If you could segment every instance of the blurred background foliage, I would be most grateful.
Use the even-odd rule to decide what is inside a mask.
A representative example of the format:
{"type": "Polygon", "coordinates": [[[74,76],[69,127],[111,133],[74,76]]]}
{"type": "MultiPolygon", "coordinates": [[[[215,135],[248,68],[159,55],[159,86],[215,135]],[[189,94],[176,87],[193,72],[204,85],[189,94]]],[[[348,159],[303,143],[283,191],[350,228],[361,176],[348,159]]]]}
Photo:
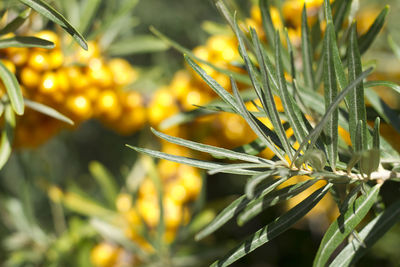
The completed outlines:
{"type": "MultiPolygon", "coordinates": [[[[160,167],[148,159],[141,160],[125,144],[160,147],[159,143],[151,135],[149,124],[144,122],[121,135],[115,130],[121,121],[104,120],[104,114],[83,117],[72,118],[81,123],[73,128],[64,126],[33,146],[20,146],[15,150],[6,166],[0,171],[0,212],[2,219],[0,223],[0,262],[7,266],[92,266],[97,259],[98,266],[132,266],[145,261],[136,254],[137,248],[124,238],[118,240],[120,232],[115,233],[115,229],[132,205],[132,198],[140,197],[138,186],[147,173],[154,173],[160,167]],[[125,253],[123,248],[129,248],[129,253],[125,253]],[[120,265],[115,264],[117,256],[120,265]]],[[[106,66],[112,58],[118,57],[127,60],[136,74],[132,82],[120,86],[124,92],[139,92],[142,105],[149,107],[146,112],[152,112],[151,104],[158,89],[171,83],[177,71],[185,68],[181,53],[156,40],[148,30],[151,25],[176,42],[189,49],[204,45],[211,35],[226,30],[225,22],[211,1],[185,0],[141,0],[125,13],[127,20],[120,35],[111,41],[103,36],[112,36],[112,30],[91,36],[97,27],[106,21],[113,13],[106,10],[116,3],[121,4],[135,1],[60,1],[49,1],[75,25],[79,25],[85,15],[79,13],[86,9],[76,8],[83,3],[100,3],[88,25],[94,25],[83,31],[85,37],[92,37],[92,41],[100,47],[99,57],[106,66]]],[[[193,221],[168,240],[160,241],[154,226],[145,239],[137,242],[145,253],[144,258],[151,257],[148,242],[160,252],[159,258],[147,261],[174,266],[206,266],[233,245],[231,241],[242,237],[273,219],[282,207],[275,208],[271,213],[240,228],[232,223],[212,237],[199,244],[194,242],[193,234],[213,217],[235,195],[241,194],[245,182],[237,177],[214,175],[205,183],[204,174],[193,170],[184,170],[185,174],[193,172],[195,183],[207,185],[201,190],[194,188],[194,196],[183,201],[182,207],[190,207],[193,221]],[[169,253],[177,255],[176,262],[169,262],[169,253]],[[165,249],[173,239],[177,242],[165,249]]],[[[322,233],[309,220],[298,226],[239,262],[236,266],[307,266],[312,260],[322,233]]],[[[373,60],[377,67],[377,77],[400,82],[400,58],[395,58],[387,40],[390,33],[395,43],[400,43],[400,29],[396,15],[400,10],[400,5],[397,0],[377,1],[373,0],[359,1],[366,21],[372,21],[384,4],[391,5],[387,26],[365,58],[373,60]]],[[[396,266],[400,261],[396,248],[400,241],[400,227],[394,227],[361,262],[359,266],[396,266]]],[[[65,44],[63,48],[73,55],[80,52],[78,47],[70,44],[70,40],[46,20],[33,16],[29,24],[30,30],[37,31],[48,29],[54,30],[65,44]]],[[[379,93],[397,113],[400,109],[400,98],[389,90],[382,89],[379,93]]],[[[235,1],[246,17],[250,15],[251,1],[235,1]]],[[[388,197],[398,194],[399,188],[386,186],[388,197]]],[[[388,133],[396,144],[399,135],[388,129],[388,133]]],[[[0,7],[14,7],[13,1],[5,1],[0,7]]],[[[241,141],[222,144],[233,147],[245,143],[241,141]]],[[[176,225],[184,224],[184,215],[180,215],[176,225]]],[[[151,185],[153,194],[157,195],[157,185],[151,185]]],[[[49,131],[48,126],[42,126],[41,131],[49,131]]],[[[62,106],[67,102],[61,101],[55,108],[62,106]]],[[[240,121],[231,127],[239,127],[240,121]]],[[[176,151],[185,155],[188,151],[176,151]]],[[[89,70],[79,70],[85,74],[89,70]]]]}

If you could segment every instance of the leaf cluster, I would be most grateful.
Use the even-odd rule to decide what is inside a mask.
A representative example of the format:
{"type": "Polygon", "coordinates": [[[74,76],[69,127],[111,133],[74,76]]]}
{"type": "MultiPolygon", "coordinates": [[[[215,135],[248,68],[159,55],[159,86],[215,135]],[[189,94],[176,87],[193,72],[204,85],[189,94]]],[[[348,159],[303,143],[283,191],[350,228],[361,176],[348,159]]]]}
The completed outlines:
{"type": "Polygon", "coordinates": [[[367,32],[358,36],[356,22],[345,23],[346,15],[354,13],[352,2],[338,0],[331,6],[330,1],[326,0],[321,11],[322,22],[318,18],[313,25],[309,25],[305,5],[302,14],[301,45],[298,51],[291,43],[286,31],[277,30],[271,20],[269,0],[259,0],[267,43],[260,39],[254,28],[242,29],[235,13],[230,10],[223,0],[216,0],[215,4],[230,25],[237,38],[239,50],[247,77],[219,69],[211,64],[201,61],[188,51],[153,29],[153,32],[184,53],[186,61],[219,96],[221,101],[204,107],[197,113],[180,114],[178,119],[168,121],[168,125],[183,122],[205,114],[204,109],[211,112],[222,111],[239,114],[259,137],[250,144],[230,150],[173,137],[154,130],[154,134],[169,142],[210,154],[216,160],[205,160],[176,156],[143,148],[130,147],[137,151],[155,157],[186,164],[208,170],[210,174],[225,173],[248,176],[244,194],[231,203],[207,226],[196,235],[196,239],[200,240],[212,234],[235,217],[239,226],[244,224],[270,207],[294,197],[309,188],[318,181],[324,181],[324,185],[315,191],[293,208],[252,234],[224,257],[215,262],[212,266],[227,266],[284,232],[304,216],[328,193],[338,193],[341,197],[336,200],[341,214],[329,227],[322,240],[314,261],[314,266],[347,266],[354,263],[392,226],[400,220],[400,206],[397,201],[368,223],[363,221],[379,197],[379,190],[386,181],[399,179],[400,174],[393,170],[399,159],[399,155],[379,133],[380,118],[389,124],[395,121],[382,113],[381,101],[371,88],[382,84],[398,91],[398,85],[387,81],[369,82],[365,80],[374,70],[363,65],[361,57],[371,45],[383,27],[388,7],[383,9],[367,32]],[[205,63],[230,76],[233,95],[222,87],[195,62],[205,63]],[[253,90],[254,99],[259,101],[258,112],[249,111],[246,107],[244,97],[238,89],[237,81],[247,83],[253,90]],[[374,126],[370,128],[367,117],[366,97],[380,117],[374,118],[374,126]],[[307,176],[308,180],[281,188],[277,186],[296,176],[307,176]],[[267,147],[276,155],[272,160],[261,158],[256,154],[267,147]],[[347,144],[339,134],[339,126],[349,132],[352,144],[347,144]],[[283,120],[294,130],[294,136],[290,138],[286,136],[283,120]],[[274,96],[279,96],[284,109],[283,113],[278,111],[274,96]],[[268,118],[274,127],[269,127],[263,123],[261,118],[268,118]],[[344,241],[345,247],[332,259],[334,253],[344,241]],[[313,31],[320,28],[323,22],[326,26],[324,33],[313,31]],[[294,63],[301,59],[301,68],[294,63]],[[357,237],[351,241],[346,240],[351,236],[357,237]],[[364,226],[358,234],[362,220],[364,226]],[[223,163],[219,159],[227,159],[223,163]]]}

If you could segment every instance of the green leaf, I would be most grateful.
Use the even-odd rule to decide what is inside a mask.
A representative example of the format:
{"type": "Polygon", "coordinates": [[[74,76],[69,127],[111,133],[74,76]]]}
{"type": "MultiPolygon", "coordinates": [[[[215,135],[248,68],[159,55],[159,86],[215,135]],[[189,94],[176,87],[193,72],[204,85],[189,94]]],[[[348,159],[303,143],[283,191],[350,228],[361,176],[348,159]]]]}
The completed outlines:
{"type": "Polygon", "coordinates": [[[299,194],[314,184],[319,179],[313,179],[302,182],[288,186],[274,192],[267,194],[263,194],[259,196],[247,204],[245,209],[239,215],[237,221],[238,225],[242,226],[243,225],[268,208],[287,200],[299,194]]]}
{"type": "Polygon", "coordinates": [[[368,81],[364,83],[364,87],[367,88],[375,87],[380,86],[384,86],[392,89],[396,92],[400,94],[400,87],[397,83],[390,81],[368,81]]]}
{"type": "Polygon", "coordinates": [[[359,236],[362,241],[363,239],[364,246],[359,242],[355,240],[351,241],[347,245],[336,257],[330,265],[332,267],[340,265],[344,267],[349,266],[353,266],[367,251],[373,247],[373,246],[391,227],[400,222],[400,200],[391,205],[382,213],[375,218],[370,222],[359,232],[359,236]]]}
{"type": "Polygon", "coordinates": [[[399,133],[400,133],[400,119],[397,112],[386,104],[376,92],[376,91],[370,88],[366,88],[365,91],[365,95],[367,99],[372,106],[373,108],[378,114],[380,116],[389,124],[399,133]]]}
{"type": "Polygon", "coordinates": [[[340,206],[339,209],[340,214],[344,214],[349,208],[351,206],[352,206],[357,197],[359,192],[360,192],[362,187],[362,183],[361,183],[356,186],[348,193],[343,201],[340,206]]]}
{"type": "Polygon", "coordinates": [[[260,39],[258,38],[257,33],[253,30],[251,30],[251,34],[253,42],[255,46],[256,55],[260,66],[261,72],[262,84],[263,90],[259,96],[264,108],[266,108],[266,113],[269,114],[269,118],[274,128],[274,130],[283,146],[284,150],[290,159],[292,156],[292,149],[291,145],[290,145],[277,110],[275,102],[270,85],[268,75],[268,67],[265,58],[265,53],[262,52],[260,39]]]}
{"type": "MultiPolygon", "coordinates": [[[[220,228],[229,221],[242,211],[251,200],[247,198],[246,194],[238,198],[225,208],[216,216],[212,222],[211,222],[195,236],[196,242],[210,235],[220,228]]],[[[275,179],[269,182],[261,192],[257,192],[256,195],[264,195],[272,191],[278,186],[287,180],[290,177],[284,176],[289,173],[284,171],[280,174],[284,175],[281,178],[275,179]]]]}
{"type": "Polygon", "coordinates": [[[87,0],[83,2],[82,3],[80,9],[82,15],[80,17],[78,28],[80,32],[86,34],[90,26],[90,24],[95,17],[102,1],[100,0],[87,0]]]}
{"type": "MultiPolygon", "coordinates": [[[[330,33],[333,31],[333,24],[328,22],[327,29],[327,33],[325,37],[324,44],[324,90],[325,106],[325,110],[328,109],[331,104],[337,96],[338,92],[335,68],[333,56],[333,46],[336,45],[335,41],[330,33]]],[[[336,168],[336,164],[338,156],[338,127],[339,113],[337,108],[329,118],[324,130],[326,139],[327,150],[327,154],[331,167],[335,172],[336,168]]]]}
{"type": "Polygon", "coordinates": [[[313,54],[311,45],[310,32],[308,25],[307,12],[306,8],[306,4],[304,3],[303,11],[302,12],[301,35],[301,45],[302,51],[303,67],[303,71],[305,83],[305,87],[306,86],[312,90],[316,90],[317,89],[315,85],[314,77],[314,73],[312,64],[313,60],[313,54]]]}
{"type": "Polygon", "coordinates": [[[232,76],[238,81],[246,84],[250,84],[250,82],[249,78],[247,74],[242,74],[232,71],[227,70],[224,68],[217,67],[217,66],[213,64],[194,55],[192,51],[189,49],[183,47],[166,36],[151,26],[150,31],[162,40],[175,49],[183,54],[188,56],[188,57],[192,58],[201,63],[206,65],[223,74],[232,76]]]}
{"type": "MultiPolygon", "coordinates": [[[[352,90],[347,96],[348,103],[349,107],[349,130],[352,144],[356,144],[356,126],[361,119],[362,123],[361,134],[364,139],[361,148],[361,150],[367,149],[367,130],[366,111],[364,99],[364,90],[363,83],[359,83],[355,90],[352,90]]],[[[353,81],[359,76],[362,71],[362,67],[360,55],[358,47],[357,34],[356,24],[351,25],[351,31],[349,41],[347,54],[348,64],[348,72],[349,82],[353,81]]]]}
{"type": "Polygon", "coordinates": [[[328,121],[329,117],[338,106],[339,104],[344,98],[348,92],[355,88],[358,84],[362,82],[364,78],[368,76],[371,72],[373,68],[370,68],[365,71],[355,80],[350,83],[345,89],[341,91],[327,110],[321,120],[300,145],[300,146],[295,155],[292,162],[293,163],[299,155],[305,145],[309,143],[309,146],[313,147],[315,143],[323,128],[328,121]]]}
{"type": "Polygon", "coordinates": [[[262,152],[263,150],[267,148],[267,147],[265,144],[260,138],[256,138],[256,139],[249,143],[235,148],[233,150],[237,152],[244,153],[245,153],[249,155],[256,155],[262,152]]]}
{"type": "Polygon", "coordinates": [[[116,198],[118,194],[118,189],[115,179],[109,171],[100,163],[96,161],[93,161],[89,163],[89,168],[90,172],[93,177],[98,183],[99,184],[103,194],[106,199],[107,200],[110,207],[114,207],[115,205],[116,198]]]}
{"type": "Polygon", "coordinates": [[[342,242],[354,229],[361,221],[367,214],[370,209],[377,199],[379,191],[381,184],[378,184],[369,190],[367,195],[363,195],[359,197],[351,207],[349,207],[345,213],[339,216],[337,220],[332,223],[326,232],[322,240],[318,251],[316,256],[314,260],[313,266],[325,266],[327,263],[331,255],[342,242]]]}
{"type": "Polygon", "coordinates": [[[31,9],[29,8],[25,9],[25,10],[18,14],[18,16],[16,17],[9,23],[3,28],[0,31],[0,35],[4,35],[8,33],[15,32],[26,20],[29,16],[31,12],[31,9]]]}
{"type": "Polygon", "coordinates": [[[392,36],[390,35],[388,35],[388,43],[395,55],[396,55],[397,59],[399,59],[400,61],[400,46],[394,41],[392,36]]]}
{"type": "Polygon", "coordinates": [[[24,113],[24,103],[21,89],[19,84],[14,74],[8,70],[8,68],[3,64],[1,60],[0,61],[0,77],[4,84],[13,109],[16,113],[16,114],[21,115],[24,113]]]}
{"type": "Polygon", "coordinates": [[[206,109],[208,106],[203,107],[205,108],[200,108],[192,110],[181,112],[166,119],[161,122],[158,129],[165,130],[171,127],[183,124],[194,121],[197,118],[207,115],[215,114],[217,112],[206,109]]]}
{"type": "Polygon", "coordinates": [[[151,53],[163,51],[169,49],[169,45],[160,39],[150,35],[136,35],[129,38],[124,38],[113,43],[107,48],[107,53],[113,56],[125,56],[134,54],[145,53],[151,53]]]}
{"type": "Polygon", "coordinates": [[[276,31],[271,18],[269,0],[260,0],[262,1],[259,1],[260,12],[261,10],[262,23],[263,29],[267,39],[268,43],[272,48],[273,50],[275,43],[274,37],[275,35],[275,31],[276,31]]]}
{"type": "Polygon", "coordinates": [[[266,180],[271,178],[273,176],[278,174],[279,172],[279,170],[271,170],[264,173],[257,175],[253,176],[247,180],[245,188],[245,193],[247,197],[247,198],[251,199],[254,198],[256,187],[261,183],[266,180]]]}
{"type": "Polygon", "coordinates": [[[208,174],[213,175],[213,174],[225,172],[227,170],[242,170],[251,169],[256,173],[254,174],[260,174],[264,173],[266,169],[271,168],[271,166],[270,164],[260,163],[238,163],[236,164],[227,164],[229,165],[219,167],[214,169],[210,169],[208,172],[208,174]],[[264,169],[262,170],[253,170],[254,169],[264,169]]]}
{"type": "Polygon", "coordinates": [[[322,198],[328,191],[332,184],[329,184],[324,187],[317,190],[303,201],[290,210],[286,213],[279,217],[271,223],[264,227],[260,229],[235,248],[230,252],[224,258],[213,263],[211,266],[216,266],[220,267],[227,266],[240,259],[259,247],[263,245],[284,232],[300,219],[306,215],[322,198]]]}
{"type": "Polygon", "coordinates": [[[70,119],[57,111],[54,109],[50,107],[37,102],[25,99],[24,102],[26,107],[28,107],[36,111],[56,119],[67,123],[71,125],[74,125],[74,122],[70,119]]]}
{"type": "Polygon", "coordinates": [[[239,104],[238,106],[239,112],[244,119],[245,119],[248,124],[261,140],[266,144],[269,149],[283,161],[286,162],[286,160],[281,150],[275,146],[279,143],[280,143],[278,138],[275,142],[270,138],[275,135],[271,130],[270,130],[247,110],[243,101],[239,94],[237,86],[235,82],[231,76],[231,81],[232,89],[236,98],[236,100],[239,104]]]}
{"type": "Polygon", "coordinates": [[[379,166],[380,160],[380,150],[375,148],[373,148],[366,151],[363,151],[361,155],[360,164],[360,171],[365,174],[369,177],[371,173],[377,170],[379,166]]]}
{"type": "Polygon", "coordinates": [[[1,135],[0,152],[0,169],[2,169],[5,164],[8,160],[11,154],[12,148],[12,144],[14,135],[15,121],[15,116],[13,111],[10,105],[6,105],[5,108],[5,126],[2,131],[1,135]]]}
{"type": "Polygon", "coordinates": [[[63,15],[56,11],[55,9],[45,2],[41,0],[19,0],[19,1],[35,10],[36,11],[50,20],[59,25],[72,36],[83,49],[87,50],[88,48],[87,44],[83,36],[65,19],[63,15]]]}
{"type": "Polygon", "coordinates": [[[385,23],[386,17],[389,11],[389,6],[387,5],[380,13],[375,20],[366,33],[359,37],[359,48],[360,54],[362,54],[366,52],[373,42],[383,27],[385,23]]]}
{"type": "Polygon", "coordinates": [[[173,137],[160,132],[152,128],[151,127],[151,131],[157,136],[169,142],[189,148],[195,150],[211,154],[220,157],[227,158],[233,160],[239,160],[256,163],[267,163],[272,165],[273,163],[272,161],[268,160],[255,156],[249,155],[245,153],[241,153],[226,149],[213,146],[190,141],[182,139],[177,137],[173,137]]]}
{"type": "Polygon", "coordinates": [[[377,117],[374,124],[373,137],[373,148],[379,150],[380,150],[380,119],[381,118],[377,117]]]}
{"type": "MultiPolygon", "coordinates": [[[[225,164],[212,162],[201,160],[185,157],[172,155],[165,153],[153,150],[136,147],[128,145],[125,145],[128,147],[140,153],[146,154],[157,158],[169,160],[174,162],[181,163],[203,169],[208,169],[206,170],[215,169],[223,166],[227,164],[225,164]]],[[[224,172],[227,173],[245,175],[252,175],[257,174],[259,173],[254,171],[248,170],[235,170],[231,171],[227,170],[224,172]]]]}
{"type": "Polygon", "coordinates": [[[279,88],[281,101],[284,108],[284,111],[288,119],[288,121],[293,130],[297,141],[300,142],[306,137],[305,127],[304,123],[298,116],[295,111],[294,106],[295,105],[290,94],[289,93],[284,75],[284,71],[283,66],[281,54],[281,44],[279,34],[279,32],[277,32],[275,37],[276,43],[275,59],[278,79],[279,88]]]}
{"type": "Polygon", "coordinates": [[[352,2],[352,0],[337,0],[333,2],[334,6],[334,10],[335,10],[333,18],[335,29],[336,33],[337,32],[343,27],[343,23],[347,14],[350,9],[352,2]]]}
{"type": "Polygon", "coordinates": [[[4,39],[0,39],[0,49],[3,49],[9,47],[19,47],[17,48],[26,47],[36,47],[41,48],[50,49],[54,48],[54,43],[51,42],[46,40],[35,37],[27,36],[15,36],[17,37],[13,37],[4,39]]]}
{"type": "Polygon", "coordinates": [[[304,163],[308,163],[309,164],[318,171],[322,171],[324,168],[326,164],[326,157],[324,152],[318,149],[308,149],[304,154],[304,155],[296,160],[295,164],[297,168],[301,168],[301,167],[304,163]]]}

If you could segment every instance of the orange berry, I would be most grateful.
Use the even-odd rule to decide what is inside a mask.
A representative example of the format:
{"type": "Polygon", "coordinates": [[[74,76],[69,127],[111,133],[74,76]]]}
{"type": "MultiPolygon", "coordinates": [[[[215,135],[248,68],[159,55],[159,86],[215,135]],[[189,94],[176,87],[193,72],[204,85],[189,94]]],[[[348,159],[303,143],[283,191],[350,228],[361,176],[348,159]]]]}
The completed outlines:
{"type": "Polygon", "coordinates": [[[61,67],[64,62],[64,56],[63,52],[59,49],[54,49],[50,51],[48,56],[49,60],[49,67],[52,69],[56,69],[60,67],[61,67]]]}

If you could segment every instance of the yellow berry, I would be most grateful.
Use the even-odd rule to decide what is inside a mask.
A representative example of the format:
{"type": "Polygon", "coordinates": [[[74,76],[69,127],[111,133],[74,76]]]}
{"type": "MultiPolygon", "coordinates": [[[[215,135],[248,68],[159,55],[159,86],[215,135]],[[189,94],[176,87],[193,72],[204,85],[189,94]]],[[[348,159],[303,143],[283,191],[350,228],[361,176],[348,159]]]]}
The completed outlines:
{"type": "Polygon", "coordinates": [[[122,111],[121,105],[120,105],[118,97],[115,91],[108,89],[110,90],[105,90],[100,93],[96,104],[96,112],[98,116],[102,117],[107,120],[113,120],[117,119],[120,115],[122,111]]]}
{"type": "Polygon", "coordinates": [[[113,266],[116,262],[118,258],[119,254],[120,251],[114,246],[108,243],[103,242],[95,246],[92,250],[90,256],[91,261],[95,266],[102,267],[109,267],[113,266]]]}
{"type": "Polygon", "coordinates": [[[92,114],[92,108],[91,103],[87,98],[85,95],[81,95],[80,94],[76,95],[73,95],[68,97],[66,103],[67,107],[69,111],[76,119],[80,120],[84,120],[90,118],[92,114]]]}
{"type": "Polygon", "coordinates": [[[51,71],[44,73],[44,74],[40,83],[39,90],[41,93],[48,94],[53,94],[58,88],[58,82],[56,73],[51,71]]]}
{"type": "Polygon", "coordinates": [[[113,76],[113,80],[115,84],[120,85],[120,86],[127,85],[133,82],[137,79],[137,74],[135,70],[133,68],[128,61],[121,58],[117,58],[110,60],[107,64],[113,76]]]}
{"type": "Polygon", "coordinates": [[[35,70],[40,72],[48,69],[49,67],[49,65],[48,54],[43,51],[33,51],[29,57],[28,60],[28,65],[35,70]]]}
{"type": "Polygon", "coordinates": [[[132,197],[130,194],[124,193],[122,193],[117,196],[116,203],[117,210],[120,212],[126,212],[130,210],[132,206],[132,197]]]}

